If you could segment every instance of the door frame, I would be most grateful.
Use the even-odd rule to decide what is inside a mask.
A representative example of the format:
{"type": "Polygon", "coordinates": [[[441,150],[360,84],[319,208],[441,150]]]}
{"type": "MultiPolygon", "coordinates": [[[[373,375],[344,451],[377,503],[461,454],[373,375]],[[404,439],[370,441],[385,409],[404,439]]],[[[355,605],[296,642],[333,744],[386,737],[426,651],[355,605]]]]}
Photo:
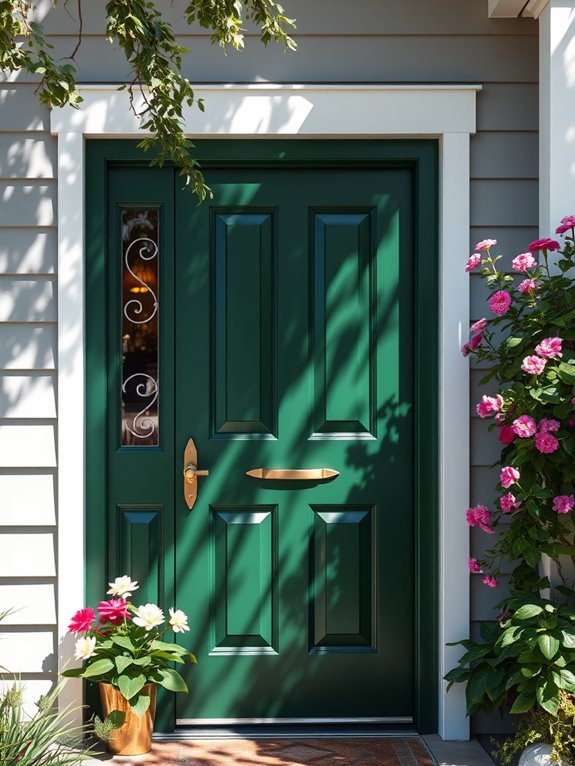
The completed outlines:
{"type": "MultiPolygon", "coordinates": [[[[416,633],[420,643],[416,666],[416,719],[420,732],[438,732],[443,738],[467,739],[469,730],[461,694],[456,691],[445,697],[442,675],[456,662],[452,651],[444,643],[469,634],[468,579],[458,574],[466,570],[468,534],[463,511],[468,501],[468,369],[458,350],[467,331],[469,312],[468,284],[462,265],[469,246],[469,137],[475,130],[475,98],[480,86],[306,86],[269,84],[245,86],[203,86],[196,89],[209,105],[206,114],[185,113],[185,124],[194,127],[194,134],[219,138],[296,137],[329,138],[436,138],[439,149],[439,207],[420,199],[420,208],[430,215],[427,231],[422,228],[418,248],[429,257],[429,231],[432,249],[438,249],[436,291],[418,277],[417,318],[421,329],[418,391],[420,412],[430,412],[416,438],[432,469],[418,474],[418,505],[426,511],[420,514],[418,533],[423,544],[415,548],[420,583],[431,578],[439,583],[425,600],[417,593],[416,633]],[[434,325],[427,320],[430,315],[437,317],[434,325]]],[[[86,436],[85,349],[84,245],[90,257],[91,236],[104,220],[92,207],[87,217],[84,196],[86,169],[85,139],[101,137],[127,138],[142,136],[137,120],[129,111],[127,94],[118,92],[114,86],[87,86],[81,90],[85,102],[82,112],[67,108],[52,112],[51,131],[58,136],[59,360],[59,530],[58,633],[63,638],[70,615],[85,596],[84,563],[86,523],[86,436]],[[90,222],[90,231],[84,231],[84,222],[90,222]]],[[[58,665],[66,664],[72,655],[70,640],[61,642],[58,665]]],[[[79,696],[79,688],[71,683],[62,697],[62,704],[79,696]]],[[[90,560],[86,572],[86,578],[101,577],[90,560]]],[[[90,190],[98,189],[91,175],[90,190]]]]}

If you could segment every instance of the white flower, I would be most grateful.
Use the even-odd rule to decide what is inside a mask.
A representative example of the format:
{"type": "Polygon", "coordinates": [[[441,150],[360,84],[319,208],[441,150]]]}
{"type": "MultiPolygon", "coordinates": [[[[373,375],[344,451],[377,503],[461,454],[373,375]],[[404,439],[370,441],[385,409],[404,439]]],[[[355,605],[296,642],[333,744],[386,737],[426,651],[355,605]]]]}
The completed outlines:
{"type": "Polygon", "coordinates": [[[110,588],[106,593],[111,595],[126,599],[131,596],[133,591],[139,588],[137,581],[131,581],[130,576],[124,575],[115,579],[113,583],[109,583],[110,588]]]}
{"type": "Polygon", "coordinates": [[[181,610],[175,610],[171,608],[169,609],[170,619],[169,623],[174,633],[180,632],[184,632],[189,630],[188,622],[188,618],[186,614],[181,610]]]}
{"type": "Polygon", "coordinates": [[[77,660],[84,660],[94,655],[95,653],[96,637],[85,637],[77,640],[75,644],[75,651],[74,658],[77,660]]]}
{"type": "Polygon", "coordinates": [[[161,609],[157,605],[148,603],[139,607],[136,611],[133,620],[135,624],[146,629],[148,631],[164,622],[164,615],[161,609]]]}

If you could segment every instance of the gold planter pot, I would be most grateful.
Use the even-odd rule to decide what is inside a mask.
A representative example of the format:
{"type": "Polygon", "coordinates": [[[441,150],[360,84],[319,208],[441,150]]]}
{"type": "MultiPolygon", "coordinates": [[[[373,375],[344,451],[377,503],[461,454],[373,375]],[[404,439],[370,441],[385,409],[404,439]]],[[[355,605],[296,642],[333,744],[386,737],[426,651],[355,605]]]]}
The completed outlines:
{"type": "Polygon", "coordinates": [[[156,685],[148,684],[143,688],[143,692],[150,695],[150,705],[147,711],[139,718],[130,707],[128,702],[119,691],[109,684],[99,683],[102,710],[104,717],[109,715],[113,710],[119,710],[125,714],[125,720],[123,724],[112,732],[111,738],[107,745],[108,752],[119,755],[137,755],[145,753],[151,749],[156,700],[156,685]]]}

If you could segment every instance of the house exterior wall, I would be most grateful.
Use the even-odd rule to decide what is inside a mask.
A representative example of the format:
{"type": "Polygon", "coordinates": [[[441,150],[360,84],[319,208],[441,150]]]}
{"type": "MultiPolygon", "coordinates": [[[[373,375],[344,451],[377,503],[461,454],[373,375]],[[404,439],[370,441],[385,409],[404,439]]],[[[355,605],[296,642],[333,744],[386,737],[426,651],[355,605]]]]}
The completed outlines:
{"type": "MultiPolygon", "coordinates": [[[[255,39],[247,39],[245,52],[224,57],[199,29],[181,39],[192,50],[187,75],[193,82],[290,82],[479,83],[483,88],[477,99],[477,132],[471,143],[471,245],[485,237],[495,237],[506,254],[521,252],[537,234],[537,73],[538,69],[537,22],[526,19],[488,19],[484,0],[437,0],[408,0],[383,6],[378,0],[363,0],[350,6],[345,0],[290,0],[288,13],[298,19],[298,53],[284,53],[275,48],[262,49],[255,39]]],[[[33,689],[48,684],[56,671],[57,482],[56,429],[57,354],[56,261],[56,139],[48,134],[49,113],[35,101],[34,86],[23,77],[0,84],[0,395],[0,604],[22,608],[4,623],[0,660],[23,677],[33,689]]],[[[84,6],[84,39],[77,59],[80,82],[116,82],[126,77],[126,67],[100,34],[105,22],[103,0],[84,6]]],[[[488,468],[498,454],[496,440],[477,419],[471,411],[472,503],[490,501],[495,481],[488,468]]],[[[47,2],[39,4],[38,14],[46,23],[59,56],[73,50],[76,30],[67,8],[53,11],[47,2]]],[[[471,576],[472,631],[479,620],[493,617],[492,607],[502,595],[482,587],[478,576],[471,576]]],[[[479,278],[471,276],[471,320],[484,316],[484,296],[479,278]]],[[[480,370],[471,370],[471,403],[478,401],[480,370]]],[[[493,730],[494,722],[477,719],[476,730],[493,730]]],[[[483,542],[480,532],[470,543],[475,555],[483,542]]],[[[180,20],[174,18],[176,29],[188,32],[180,20]]],[[[173,18],[174,7],[166,2],[167,16],[173,18]]]]}

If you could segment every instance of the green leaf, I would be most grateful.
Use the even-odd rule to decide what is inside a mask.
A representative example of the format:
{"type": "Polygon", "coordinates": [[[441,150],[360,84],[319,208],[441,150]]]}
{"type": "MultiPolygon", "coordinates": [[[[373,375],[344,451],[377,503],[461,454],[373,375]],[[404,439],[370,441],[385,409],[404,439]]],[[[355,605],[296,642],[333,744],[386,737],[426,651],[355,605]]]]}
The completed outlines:
{"type": "Polygon", "coordinates": [[[140,718],[148,709],[150,704],[150,696],[145,694],[139,694],[136,698],[130,701],[130,706],[134,713],[140,718]]]}
{"type": "Polygon", "coordinates": [[[517,686],[525,680],[525,678],[522,672],[522,669],[518,669],[512,673],[506,680],[505,687],[506,692],[513,687],[517,686]]]}
{"type": "Polygon", "coordinates": [[[560,420],[567,418],[570,414],[573,408],[569,399],[569,401],[559,404],[554,407],[553,412],[554,416],[560,420]]]}
{"type": "Polygon", "coordinates": [[[443,678],[451,684],[457,682],[461,682],[467,680],[471,674],[471,670],[460,667],[456,667],[449,671],[443,678]]]}
{"type": "Polygon", "coordinates": [[[482,645],[478,645],[473,647],[466,653],[465,658],[465,663],[473,662],[486,656],[493,653],[493,650],[491,646],[487,644],[482,645]]]}
{"type": "Polygon", "coordinates": [[[83,670],[82,677],[87,678],[93,677],[105,674],[114,668],[114,663],[109,658],[103,658],[92,663],[83,670]]]}
{"type": "Polygon", "coordinates": [[[120,691],[127,700],[129,700],[140,692],[146,682],[146,677],[142,674],[131,676],[124,674],[118,677],[117,684],[120,691]]]}
{"type": "Polygon", "coordinates": [[[537,643],[543,654],[546,659],[552,659],[556,655],[559,650],[560,642],[559,644],[559,639],[547,633],[544,633],[538,637],[537,643]]]}
{"type": "Polygon", "coordinates": [[[541,390],[540,400],[544,403],[557,403],[561,401],[561,396],[556,386],[548,386],[541,390]]]}
{"type": "Polygon", "coordinates": [[[514,643],[519,639],[523,633],[524,629],[522,626],[511,626],[504,631],[500,638],[496,644],[502,648],[514,643]]]}
{"type": "Polygon", "coordinates": [[[561,642],[564,647],[570,649],[575,649],[575,634],[565,630],[561,630],[562,640],[561,642]]]}
{"type": "Polygon", "coordinates": [[[124,724],[126,717],[125,712],[118,710],[113,710],[106,716],[106,720],[110,722],[115,730],[124,724]]]}
{"type": "Polygon", "coordinates": [[[572,385],[575,383],[575,366],[564,362],[560,362],[558,369],[559,376],[563,382],[572,385]]]}
{"type": "Polygon", "coordinates": [[[481,639],[487,643],[493,643],[497,639],[501,632],[501,628],[497,622],[481,622],[480,625],[480,633],[481,639]]]}
{"type": "Polygon", "coordinates": [[[543,607],[536,604],[525,604],[515,611],[512,618],[519,620],[524,620],[529,619],[538,615],[543,612],[543,607]]]}
{"type": "Polygon", "coordinates": [[[532,709],[535,702],[535,694],[531,692],[521,692],[516,699],[513,704],[510,710],[510,713],[513,714],[525,713],[532,709]]]}
{"type": "Polygon", "coordinates": [[[82,676],[84,672],[84,668],[80,667],[81,668],[72,668],[62,671],[61,674],[62,676],[69,677],[77,678],[82,676]]]}
{"type": "Polygon", "coordinates": [[[536,690],[537,700],[542,708],[552,715],[556,715],[559,705],[560,698],[558,687],[551,681],[542,679],[536,690]]]}
{"type": "Polygon", "coordinates": [[[184,660],[179,656],[176,655],[169,652],[159,651],[153,651],[150,656],[152,660],[156,659],[160,659],[165,660],[169,662],[176,662],[184,665],[184,660]]]}
{"type": "Polygon", "coordinates": [[[575,675],[570,671],[566,669],[561,669],[557,674],[559,678],[558,686],[562,689],[571,693],[575,693],[575,675]]]}
{"type": "Polygon", "coordinates": [[[133,658],[121,655],[115,657],[115,663],[119,674],[122,674],[126,668],[130,666],[133,662],[133,658]]]}
{"type": "Polygon", "coordinates": [[[183,679],[178,672],[170,668],[159,668],[158,672],[162,679],[160,682],[162,686],[170,691],[177,692],[187,692],[188,689],[183,679]]]}
{"type": "Polygon", "coordinates": [[[136,650],[132,642],[128,637],[122,636],[113,636],[111,640],[117,645],[130,651],[133,652],[136,650]]]}
{"type": "Polygon", "coordinates": [[[520,671],[521,675],[525,678],[530,678],[540,674],[541,670],[541,666],[536,664],[532,665],[525,665],[521,667],[520,671]]]}
{"type": "Polygon", "coordinates": [[[154,640],[151,644],[151,650],[159,650],[171,652],[175,652],[179,654],[185,654],[187,649],[177,644],[173,643],[169,643],[158,640],[154,640]]]}

